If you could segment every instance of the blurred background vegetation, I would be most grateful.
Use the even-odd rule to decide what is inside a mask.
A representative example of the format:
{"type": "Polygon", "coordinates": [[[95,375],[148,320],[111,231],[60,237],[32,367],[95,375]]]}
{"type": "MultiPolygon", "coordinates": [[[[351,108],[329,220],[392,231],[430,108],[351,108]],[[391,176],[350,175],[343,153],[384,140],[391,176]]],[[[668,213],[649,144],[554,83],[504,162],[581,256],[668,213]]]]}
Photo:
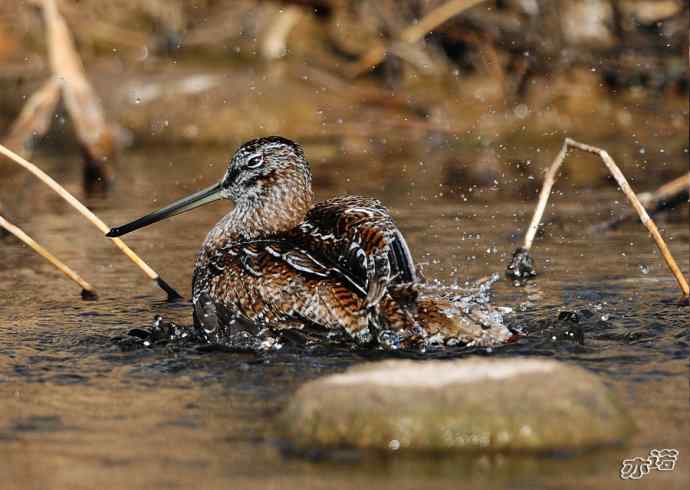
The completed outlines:
{"type": "MultiPolygon", "coordinates": [[[[644,140],[663,141],[670,160],[669,177],[687,168],[688,110],[688,3],[683,0],[497,0],[479,2],[450,0],[60,0],[56,3],[70,28],[87,73],[101,99],[119,144],[222,144],[228,147],[258,135],[279,134],[306,142],[329,142],[350,153],[366,154],[396,151],[425,151],[432,146],[447,148],[461,140],[479,147],[474,164],[494,174],[499,163],[489,147],[513,142],[561,140],[565,134],[599,142],[616,139],[632,145],[644,140]],[[414,40],[409,32],[444,5],[455,8],[456,14],[414,40]]],[[[5,0],[0,5],[0,135],[5,134],[29,97],[51,76],[46,31],[39,1],[5,0]]],[[[70,145],[63,136],[71,121],[59,114],[44,142],[70,145]]]]}

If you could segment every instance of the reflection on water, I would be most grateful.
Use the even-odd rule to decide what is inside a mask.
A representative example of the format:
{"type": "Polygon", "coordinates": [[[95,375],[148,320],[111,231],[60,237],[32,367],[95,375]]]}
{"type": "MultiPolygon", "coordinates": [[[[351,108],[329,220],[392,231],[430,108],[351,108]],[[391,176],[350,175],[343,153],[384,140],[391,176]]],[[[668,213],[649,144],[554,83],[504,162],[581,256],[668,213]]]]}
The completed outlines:
{"type": "MultiPolygon", "coordinates": [[[[616,483],[621,459],[646,454],[650,448],[674,447],[682,450],[677,471],[647,475],[646,481],[687,487],[688,310],[675,306],[676,286],[642,227],[634,222],[610,234],[586,235],[583,228],[623,206],[621,194],[611,188],[594,190],[561,184],[567,195],[554,197],[557,207],[546,212],[550,219],[534,252],[541,278],[517,290],[503,279],[497,286],[495,302],[515,308],[511,322],[529,333],[518,342],[481,355],[545,355],[577,363],[602,374],[633,413],[640,430],[629,446],[565,458],[561,457],[377,455],[350,452],[306,458],[285,453],[272,434],[271,420],[292,391],[302,382],[381,355],[330,348],[263,354],[208,352],[177,346],[123,351],[111,340],[136,327],[149,326],[155,313],[185,324],[191,320],[189,303],[172,304],[100,234],[42,186],[19,174],[10,174],[0,184],[1,195],[14,195],[17,219],[37,239],[81,273],[99,289],[99,301],[81,302],[78,290],[12,239],[2,240],[4,260],[0,261],[0,468],[2,488],[208,488],[276,486],[354,488],[365,485],[377,488],[465,488],[609,488],[616,483]]],[[[318,199],[341,193],[361,193],[381,198],[393,211],[427,277],[471,279],[502,270],[528,221],[534,187],[519,187],[531,197],[514,194],[512,179],[499,177],[494,184],[480,189],[449,181],[445,159],[394,156],[385,161],[333,158],[328,148],[307,148],[311,155],[318,199]]],[[[220,178],[230,149],[166,149],[126,153],[119,164],[117,188],[109,196],[90,198],[89,205],[109,224],[124,222],[220,178]]],[[[206,232],[226,209],[220,202],[127,236],[125,240],[182,293],[189,295],[194,256],[206,232]]],[[[79,195],[80,175],[74,155],[55,159],[43,157],[36,160],[79,195]]],[[[687,272],[688,222],[678,219],[660,223],[673,251],[687,272]]],[[[530,180],[527,174],[518,176],[521,184],[530,180]]]]}

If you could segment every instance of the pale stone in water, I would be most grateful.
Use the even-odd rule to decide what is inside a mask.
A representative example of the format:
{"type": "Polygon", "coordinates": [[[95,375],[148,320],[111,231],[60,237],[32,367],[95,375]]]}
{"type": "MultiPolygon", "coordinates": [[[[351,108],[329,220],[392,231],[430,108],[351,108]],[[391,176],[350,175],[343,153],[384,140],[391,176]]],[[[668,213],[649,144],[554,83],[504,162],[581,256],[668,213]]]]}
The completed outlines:
{"type": "Polygon", "coordinates": [[[396,449],[453,450],[457,449],[550,451],[577,450],[622,442],[633,431],[633,423],[597,375],[576,366],[543,358],[470,358],[456,361],[387,361],[356,366],[341,374],[331,375],[305,384],[295,394],[279,418],[281,432],[298,448],[319,448],[354,447],[391,450],[392,440],[396,449]]]}
{"type": "Polygon", "coordinates": [[[353,371],[328,377],[324,382],[338,384],[352,384],[371,383],[384,386],[407,387],[425,386],[434,387],[440,387],[455,383],[469,383],[484,379],[502,379],[535,372],[548,372],[554,370],[555,364],[551,361],[540,359],[528,359],[506,360],[499,364],[489,360],[479,359],[474,362],[463,365],[446,362],[415,362],[389,369],[381,369],[369,371],[353,371]]]}

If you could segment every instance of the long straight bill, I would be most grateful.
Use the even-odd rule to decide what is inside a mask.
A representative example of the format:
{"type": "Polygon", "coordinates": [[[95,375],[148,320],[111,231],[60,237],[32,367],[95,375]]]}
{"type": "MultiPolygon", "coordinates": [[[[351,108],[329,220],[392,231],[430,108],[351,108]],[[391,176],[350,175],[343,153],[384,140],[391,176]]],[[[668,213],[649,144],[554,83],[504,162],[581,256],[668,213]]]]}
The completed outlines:
{"type": "Polygon", "coordinates": [[[126,234],[130,232],[157,222],[170,217],[186,212],[203,205],[222,199],[220,183],[213,186],[181,199],[159,210],[124,225],[118,227],[114,227],[105,235],[108,237],[118,237],[126,234]]]}

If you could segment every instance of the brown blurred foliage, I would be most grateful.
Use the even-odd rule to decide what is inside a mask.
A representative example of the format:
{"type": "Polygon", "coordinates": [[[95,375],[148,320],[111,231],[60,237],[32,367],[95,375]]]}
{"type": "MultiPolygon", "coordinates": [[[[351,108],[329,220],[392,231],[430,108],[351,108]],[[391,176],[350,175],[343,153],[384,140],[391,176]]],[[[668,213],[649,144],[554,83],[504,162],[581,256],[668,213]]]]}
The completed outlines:
{"type": "MultiPolygon", "coordinates": [[[[425,44],[393,47],[381,71],[389,82],[395,82],[409,70],[430,73],[458,69],[464,72],[483,69],[494,60],[504,72],[518,72],[523,78],[534,72],[552,71],[576,63],[595,63],[606,67],[602,76],[612,83],[646,83],[659,85],[682,77],[675,66],[669,66],[669,58],[685,58],[688,46],[688,3],[682,0],[499,0],[485,2],[444,23],[428,35],[425,44]],[[652,80],[645,79],[645,70],[658,72],[652,80]],[[632,70],[633,60],[640,66],[632,70]]],[[[107,55],[116,50],[136,60],[146,53],[181,56],[192,54],[202,58],[254,60],[284,54],[279,50],[266,49],[266,44],[277,41],[269,37],[283,33],[290,58],[308,58],[312,64],[336,69],[356,60],[378,41],[393,43],[404,29],[447,0],[294,0],[281,1],[233,0],[110,0],[61,0],[59,4],[87,58],[107,55]],[[295,17],[289,30],[276,33],[275,26],[284,16],[295,17]]],[[[40,53],[45,40],[42,23],[30,1],[6,0],[0,7],[0,60],[12,58],[16,61],[30,53],[40,53]]]]}
{"type": "MultiPolygon", "coordinates": [[[[78,50],[109,114],[139,141],[217,143],[273,132],[301,138],[331,138],[346,135],[351,145],[362,146],[376,132],[428,135],[430,131],[453,136],[476,130],[484,134],[509,133],[527,125],[538,135],[549,129],[572,132],[588,126],[594,114],[601,115],[602,108],[611,125],[606,131],[635,126],[646,117],[628,108],[649,105],[650,97],[669,96],[672,102],[654,102],[660,112],[672,108],[661,123],[667,133],[681,129],[686,104],[676,103],[687,95],[688,5],[685,0],[491,0],[472,7],[436,27],[418,43],[402,42],[401,33],[448,0],[109,0],[58,0],[58,5],[76,39],[78,50]],[[376,45],[386,50],[384,61],[354,79],[352,68],[376,45]],[[628,97],[621,108],[606,108],[610,96],[628,97]]],[[[7,127],[49,71],[45,28],[35,1],[5,0],[0,6],[0,130],[7,127]]]]}

